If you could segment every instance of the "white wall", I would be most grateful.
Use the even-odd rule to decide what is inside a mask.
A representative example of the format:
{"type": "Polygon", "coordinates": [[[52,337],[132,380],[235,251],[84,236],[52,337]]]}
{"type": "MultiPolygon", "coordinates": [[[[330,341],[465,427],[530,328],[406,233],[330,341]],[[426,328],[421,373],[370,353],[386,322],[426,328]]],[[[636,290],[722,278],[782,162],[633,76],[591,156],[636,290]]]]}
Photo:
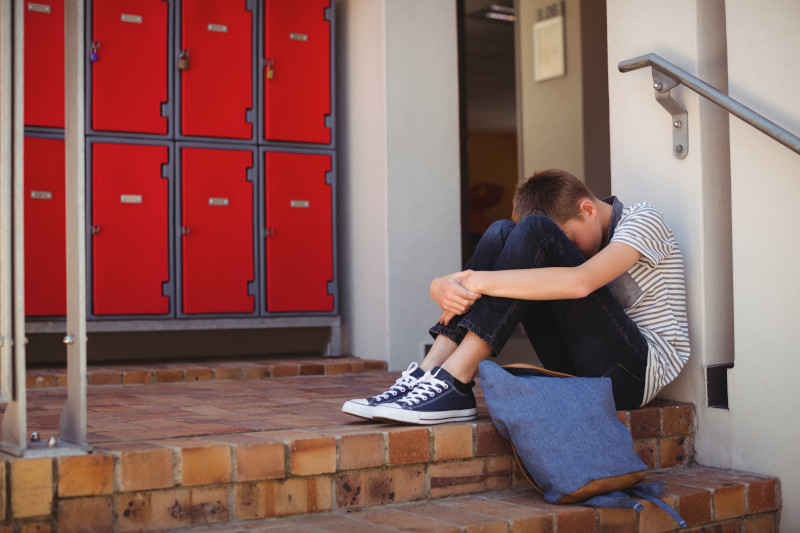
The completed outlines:
{"type": "Polygon", "coordinates": [[[337,101],[339,117],[340,255],[344,353],[389,361],[390,370],[404,369],[411,361],[421,361],[425,344],[432,341],[426,330],[438,319],[438,309],[428,296],[428,286],[433,277],[460,269],[460,197],[457,46],[455,2],[419,0],[337,0],[337,101]]]}
{"type": "MultiPolygon", "coordinates": [[[[732,181],[735,341],[735,368],[730,373],[729,398],[732,418],[732,463],[733,467],[780,476],[783,506],[781,531],[800,531],[800,509],[795,505],[800,499],[800,457],[797,450],[800,434],[796,413],[800,398],[797,382],[800,371],[800,309],[795,302],[800,290],[800,237],[797,220],[797,203],[800,198],[800,156],[737,119],[732,119],[730,132],[732,181]]],[[[800,102],[797,97],[800,84],[800,33],[796,30],[800,16],[800,4],[795,0],[778,0],[757,6],[747,0],[726,0],[730,95],[796,135],[800,134],[800,102]]]]}

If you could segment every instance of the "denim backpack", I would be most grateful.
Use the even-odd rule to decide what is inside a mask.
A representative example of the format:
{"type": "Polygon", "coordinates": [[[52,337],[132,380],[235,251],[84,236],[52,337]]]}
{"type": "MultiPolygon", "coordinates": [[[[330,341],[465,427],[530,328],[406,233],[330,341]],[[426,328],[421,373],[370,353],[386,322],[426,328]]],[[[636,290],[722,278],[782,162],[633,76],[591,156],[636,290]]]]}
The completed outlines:
{"type": "Polygon", "coordinates": [[[492,361],[482,361],[479,366],[480,379],[489,413],[499,433],[511,442],[514,453],[525,476],[543,494],[546,501],[557,504],[575,503],[607,507],[630,507],[639,510],[643,507],[629,496],[634,495],[648,499],[669,513],[684,528],[686,523],[656,494],[663,493],[663,483],[640,483],[647,475],[647,467],[635,452],[630,432],[618,419],[609,378],[582,378],[569,376],[526,365],[508,365],[502,368],[492,361]]]}

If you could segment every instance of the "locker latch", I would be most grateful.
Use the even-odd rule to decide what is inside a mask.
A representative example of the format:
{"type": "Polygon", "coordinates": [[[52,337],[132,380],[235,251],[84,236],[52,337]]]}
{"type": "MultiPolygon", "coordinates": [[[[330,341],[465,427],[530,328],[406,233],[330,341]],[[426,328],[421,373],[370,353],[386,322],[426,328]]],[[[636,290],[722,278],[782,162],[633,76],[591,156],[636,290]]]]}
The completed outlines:
{"type": "Polygon", "coordinates": [[[180,51],[177,66],[178,70],[188,70],[189,66],[189,55],[188,50],[185,49],[180,51]]]}
{"type": "Polygon", "coordinates": [[[268,237],[273,237],[274,235],[274,229],[272,228],[266,228],[265,232],[265,236],[268,237]]]}
{"type": "Polygon", "coordinates": [[[190,234],[190,230],[189,226],[182,226],[181,229],[181,234],[184,236],[189,236],[190,234]]]}
{"type": "Polygon", "coordinates": [[[98,53],[100,46],[100,41],[92,41],[90,48],[90,58],[92,62],[96,62],[98,59],[98,53]]]}
{"type": "Polygon", "coordinates": [[[92,225],[91,228],[92,235],[98,235],[100,232],[100,226],[98,225],[92,225]]]}

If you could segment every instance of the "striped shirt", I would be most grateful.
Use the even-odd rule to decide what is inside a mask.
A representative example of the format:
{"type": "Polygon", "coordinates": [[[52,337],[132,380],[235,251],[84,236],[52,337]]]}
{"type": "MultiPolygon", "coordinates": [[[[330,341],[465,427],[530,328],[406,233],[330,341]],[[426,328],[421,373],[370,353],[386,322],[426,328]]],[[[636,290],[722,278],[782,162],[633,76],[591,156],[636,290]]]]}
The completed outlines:
{"type": "MultiPolygon", "coordinates": [[[[689,358],[690,351],[683,262],[681,252],[672,232],[667,226],[660,211],[645,202],[622,207],[618,222],[614,227],[610,242],[625,243],[640,252],[642,256],[627,272],[608,286],[630,318],[636,323],[648,344],[648,360],[645,381],[645,390],[642,405],[647,404],[668,384],[675,379],[689,358]]],[[[614,198],[615,207],[621,205],[614,198]]]]}

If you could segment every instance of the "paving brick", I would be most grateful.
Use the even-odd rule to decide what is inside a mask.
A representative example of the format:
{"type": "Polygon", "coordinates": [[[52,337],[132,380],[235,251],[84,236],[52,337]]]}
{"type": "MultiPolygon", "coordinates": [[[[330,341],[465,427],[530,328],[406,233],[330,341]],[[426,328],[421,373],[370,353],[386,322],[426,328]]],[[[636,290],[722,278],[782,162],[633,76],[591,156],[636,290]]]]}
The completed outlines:
{"type": "Polygon", "coordinates": [[[777,531],[775,525],[775,516],[771,515],[764,515],[756,517],[750,517],[745,520],[744,529],[744,533],[774,533],[777,531]]]}
{"type": "Polygon", "coordinates": [[[597,530],[598,533],[628,533],[636,530],[637,520],[637,513],[632,509],[626,509],[604,508],[597,508],[599,526],[597,530]]]}
{"type": "Polygon", "coordinates": [[[151,523],[152,506],[151,505],[152,492],[136,492],[116,496],[117,521],[120,532],[137,531],[145,531],[152,530],[151,523]]]}
{"type": "Polygon", "coordinates": [[[430,497],[437,498],[461,494],[473,493],[490,489],[509,488],[511,479],[511,467],[510,460],[500,461],[491,461],[487,458],[479,458],[477,459],[436,464],[431,464],[428,469],[428,473],[430,484],[430,497]]]}
{"type": "Polygon", "coordinates": [[[658,455],[658,441],[655,439],[647,439],[649,440],[637,441],[634,442],[634,449],[637,454],[649,469],[655,469],[659,468],[658,455]]]}
{"type": "Polygon", "coordinates": [[[406,531],[446,533],[456,533],[462,531],[461,528],[438,519],[417,515],[410,513],[392,509],[372,509],[363,512],[360,518],[371,523],[389,527],[401,528],[406,531]]]}
{"type": "Polygon", "coordinates": [[[693,433],[693,409],[691,405],[677,405],[675,406],[664,406],[662,410],[662,426],[664,436],[687,436],[693,433]]]}
{"type": "Polygon", "coordinates": [[[386,362],[380,361],[371,361],[367,360],[363,362],[363,366],[364,372],[384,372],[387,370],[387,366],[386,362]]]}
{"type": "Polygon", "coordinates": [[[551,513],[537,509],[493,500],[478,496],[471,500],[452,503],[453,507],[504,518],[508,521],[511,527],[510,531],[517,532],[550,533],[554,531],[554,518],[551,513]]]}
{"type": "Polygon", "coordinates": [[[190,382],[195,381],[208,381],[214,379],[214,373],[213,369],[209,368],[196,368],[192,367],[185,370],[185,380],[190,382]]]}
{"type": "Polygon", "coordinates": [[[391,466],[426,462],[430,460],[430,432],[429,428],[413,428],[403,427],[388,430],[388,445],[389,465],[391,466]]]}
{"type": "Polygon", "coordinates": [[[102,447],[118,455],[119,473],[119,490],[126,491],[135,491],[148,490],[173,487],[175,479],[173,453],[171,449],[147,443],[123,443],[106,445],[102,447]]]}
{"type": "Polygon", "coordinates": [[[437,520],[453,526],[457,526],[459,531],[481,533],[508,533],[508,522],[503,518],[475,512],[437,502],[426,502],[428,503],[409,504],[399,508],[402,512],[437,520]]]}
{"type": "Polygon", "coordinates": [[[745,487],[742,485],[732,485],[719,487],[714,489],[713,499],[714,507],[714,520],[719,521],[744,516],[746,511],[745,498],[745,487]]]}
{"type": "Polygon", "coordinates": [[[216,437],[212,440],[226,443],[232,446],[234,459],[235,481],[253,481],[284,478],[286,474],[286,445],[282,442],[268,441],[258,437],[247,435],[236,434],[216,437]]]}
{"type": "Polygon", "coordinates": [[[420,466],[409,466],[375,470],[365,470],[340,474],[335,478],[335,494],[337,506],[341,508],[357,508],[401,502],[415,501],[426,497],[426,478],[424,469],[420,466]]]}
{"type": "Polygon", "coordinates": [[[634,439],[642,439],[661,436],[661,410],[656,407],[646,407],[641,409],[631,410],[629,414],[630,420],[630,430],[631,434],[634,439]]]}
{"type": "Polygon", "coordinates": [[[512,454],[511,442],[500,435],[491,421],[480,421],[476,424],[477,446],[477,456],[503,455],[508,455],[512,454]]]}
{"type": "Polygon", "coordinates": [[[336,472],[336,443],[334,437],[310,437],[296,439],[289,442],[289,454],[290,470],[293,475],[305,476],[336,472]]]}
{"type": "Polygon", "coordinates": [[[747,492],[747,514],[755,514],[777,510],[779,501],[778,494],[778,487],[776,481],[772,479],[765,479],[765,480],[748,483],[747,492]]]}
{"type": "Polygon", "coordinates": [[[680,466],[688,464],[690,453],[689,449],[691,445],[691,441],[686,437],[673,437],[669,438],[659,439],[658,443],[659,447],[659,468],[671,468],[676,466],[680,466]]]}
{"type": "Polygon", "coordinates": [[[6,461],[0,461],[0,522],[6,519],[7,505],[7,493],[6,489],[7,485],[6,472],[6,461]]]}
{"type": "Polygon", "coordinates": [[[53,388],[57,386],[58,375],[55,373],[35,372],[37,373],[30,373],[26,375],[26,389],[53,388]]]}
{"type": "MultiPolygon", "coordinates": [[[[348,362],[334,363],[333,362],[325,364],[325,375],[334,375],[347,374],[352,372],[353,364],[348,362]]],[[[361,366],[358,366],[360,371],[361,366]]]]}
{"type": "Polygon", "coordinates": [[[594,509],[580,506],[568,505],[553,505],[546,502],[541,495],[534,491],[528,491],[503,499],[507,502],[527,506],[550,513],[554,513],[555,529],[559,533],[582,533],[595,530],[596,526],[596,515],[594,509]]]}
{"type": "Polygon", "coordinates": [[[114,470],[114,457],[109,454],[92,454],[90,455],[68,456],[58,457],[56,461],[58,474],[57,491],[59,497],[91,496],[108,495],[113,492],[114,470]]]}
{"type": "Polygon", "coordinates": [[[242,520],[248,520],[305,513],[313,513],[329,511],[332,507],[332,491],[330,478],[325,476],[296,478],[279,481],[266,481],[235,484],[233,497],[235,513],[235,517],[242,520]]]}
{"type": "Polygon", "coordinates": [[[470,458],[474,456],[473,425],[453,425],[445,424],[433,428],[433,442],[434,454],[433,459],[437,461],[470,458]]]}
{"type": "Polygon", "coordinates": [[[131,370],[122,372],[122,381],[123,385],[130,384],[151,384],[154,380],[153,373],[148,370],[131,370]]]}
{"type": "Polygon", "coordinates": [[[118,371],[101,371],[93,371],[89,373],[89,383],[94,386],[109,385],[118,385],[122,384],[122,373],[118,371]]]}
{"type": "Polygon", "coordinates": [[[53,460],[49,458],[36,458],[32,459],[14,459],[8,462],[9,466],[9,477],[10,509],[12,518],[23,518],[50,515],[53,498],[53,460]]]}
{"type": "Polygon", "coordinates": [[[180,458],[181,484],[185,486],[207,485],[230,482],[232,477],[231,448],[226,444],[222,444],[201,440],[178,441],[179,449],[178,454],[180,458]]]}
{"type": "Polygon", "coordinates": [[[294,364],[295,365],[282,364],[272,366],[272,377],[291,377],[299,375],[299,369],[298,365],[294,364]]]}
{"type": "Polygon", "coordinates": [[[274,374],[274,369],[265,365],[245,365],[242,369],[242,377],[247,380],[254,379],[260,379],[272,377],[279,377],[274,374]]]}
{"type": "Polygon", "coordinates": [[[155,383],[167,383],[180,382],[184,381],[184,371],[180,369],[156,369],[153,373],[155,383]]]}
{"type": "Polygon", "coordinates": [[[228,493],[226,487],[204,487],[200,488],[182,488],[153,492],[151,498],[150,527],[155,530],[204,525],[223,522],[227,522],[229,518],[228,493]]]}
{"type": "Polygon", "coordinates": [[[301,363],[299,366],[299,375],[302,376],[321,375],[325,374],[325,365],[316,363],[301,363]]]}
{"type": "Polygon", "coordinates": [[[114,530],[114,515],[111,497],[92,497],[88,498],[64,499],[58,500],[57,519],[58,526],[56,530],[60,533],[72,533],[76,532],[89,533],[105,533],[114,530]]]}
{"type": "Polygon", "coordinates": [[[620,422],[627,428],[630,430],[629,426],[629,422],[628,419],[629,415],[628,411],[617,411],[617,417],[620,422]]]}
{"type": "Polygon", "coordinates": [[[711,504],[711,492],[705,489],[687,486],[674,483],[666,483],[666,493],[672,495],[676,503],[676,509],[685,520],[689,527],[707,524],[712,521],[711,504]]]}
{"type": "Polygon", "coordinates": [[[372,432],[374,433],[348,434],[342,435],[340,439],[339,454],[339,468],[342,470],[350,470],[382,466],[385,464],[386,449],[386,440],[383,433],[372,432]]]}
{"type": "Polygon", "coordinates": [[[215,367],[214,370],[214,376],[216,380],[235,380],[242,379],[242,369],[239,367],[215,367]]]}

